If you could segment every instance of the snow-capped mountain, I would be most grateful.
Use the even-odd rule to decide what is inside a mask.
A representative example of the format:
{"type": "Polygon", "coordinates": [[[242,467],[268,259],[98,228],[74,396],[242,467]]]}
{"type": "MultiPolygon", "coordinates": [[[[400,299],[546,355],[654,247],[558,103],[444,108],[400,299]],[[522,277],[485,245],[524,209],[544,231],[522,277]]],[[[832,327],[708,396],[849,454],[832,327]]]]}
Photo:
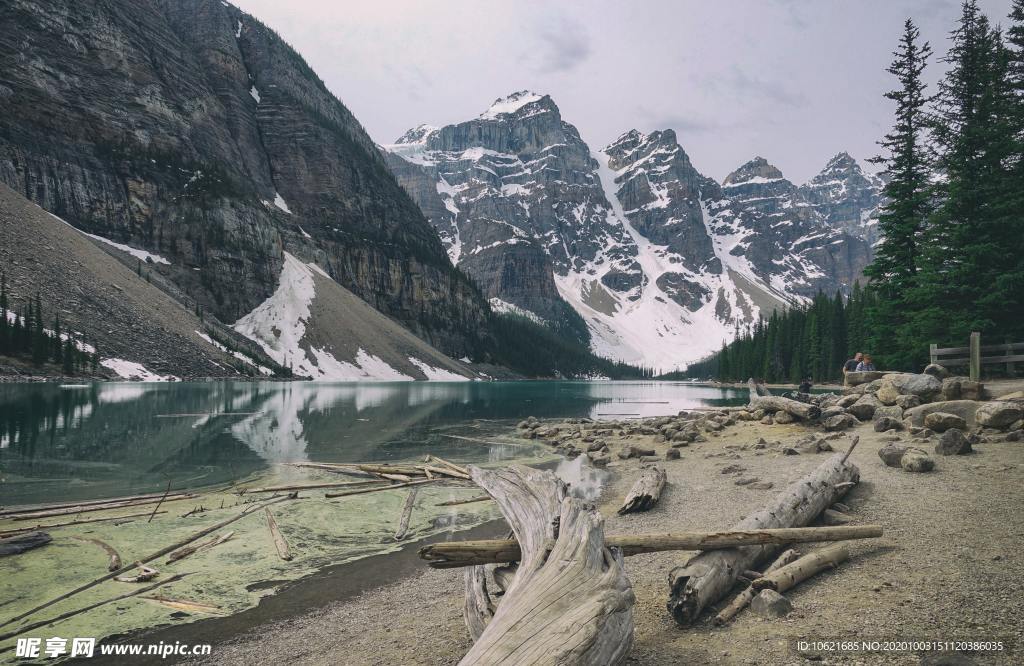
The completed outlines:
{"type": "Polygon", "coordinates": [[[586,324],[595,353],[668,371],[714,351],[760,315],[823,290],[848,287],[869,259],[868,243],[833,226],[779,171],[759,157],[740,168],[721,185],[697,172],[671,129],[649,134],[629,130],[602,151],[592,151],[548,96],[525,91],[497,100],[474,120],[443,127],[419,126],[383,148],[394,173],[437,230],[453,262],[474,278],[497,309],[518,311],[556,325],[568,303],[586,324]]]}
{"type": "Polygon", "coordinates": [[[878,238],[877,219],[885,181],[880,175],[865,172],[854,158],[845,152],[841,152],[830,160],[823,170],[810,181],[800,187],[801,194],[831,225],[864,239],[873,244],[878,238]]]}

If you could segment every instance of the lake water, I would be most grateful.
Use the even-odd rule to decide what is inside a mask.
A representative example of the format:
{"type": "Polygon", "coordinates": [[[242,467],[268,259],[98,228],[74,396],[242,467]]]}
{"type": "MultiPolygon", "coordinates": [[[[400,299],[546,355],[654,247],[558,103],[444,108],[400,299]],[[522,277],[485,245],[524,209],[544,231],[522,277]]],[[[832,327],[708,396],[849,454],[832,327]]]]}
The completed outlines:
{"type": "Polygon", "coordinates": [[[175,488],[195,488],[248,478],[280,462],[356,462],[409,460],[430,453],[465,462],[493,461],[516,456],[521,447],[498,443],[510,424],[528,416],[618,418],[673,414],[683,409],[744,403],[747,391],[696,386],[685,382],[582,382],[322,383],[295,382],[101,383],[82,385],[32,384],[0,384],[0,505],[100,498],[163,490],[170,481],[175,488]]]}
{"type": "MultiPolygon", "coordinates": [[[[102,498],[174,489],[195,489],[196,496],[169,501],[150,517],[150,506],[27,519],[0,517],[0,531],[39,528],[52,533],[52,544],[15,557],[0,558],[0,619],[12,617],[90,581],[105,571],[105,555],[91,540],[99,540],[115,548],[128,563],[240,514],[245,504],[268,499],[257,487],[346,482],[352,477],[281,463],[410,461],[430,453],[458,463],[517,463],[551,465],[578,495],[595,500],[609,472],[583,464],[585,459],[559,460],[545,443],[516,438],[513,424],[527,416],[617,419],[676,413],[681,409],[743,403],[746,390],[723,390],[678,383],[641,382],[389,383],[358,384],[220,382],[155,384],[103,383],[84,385],[0,384],[0,506],[102,498]]],[[[252,608],[281,587],[329,567],[393,551],[420,539],[457,539],[459,532],[501,518],[494,502],[460,502],[480,495],[479,488],[458,480],[331,498],[321,489],[301,491],[299,500],[276,503],[272,511],[294,557],[282,561],[260,510],[215,533],[227,541],[177,562],[155,561],[162,576],[188,572],[188,577],[162,588],[168,597],[208,604],[219,614],[233,614],[252,608]],[[395,538],[404,507],[410,507],[404,539],[395,538]]],[[[150,627],[191,622],[204,617],[203,613],[182,613],[151,599],[134,598],[119,602],[116,614],[101,608],[60,623],[60,635],[104,637],[150,627]]],[[[59,613],[122,594],[126,584],[108,581],[48,610],[59,613]]]]}

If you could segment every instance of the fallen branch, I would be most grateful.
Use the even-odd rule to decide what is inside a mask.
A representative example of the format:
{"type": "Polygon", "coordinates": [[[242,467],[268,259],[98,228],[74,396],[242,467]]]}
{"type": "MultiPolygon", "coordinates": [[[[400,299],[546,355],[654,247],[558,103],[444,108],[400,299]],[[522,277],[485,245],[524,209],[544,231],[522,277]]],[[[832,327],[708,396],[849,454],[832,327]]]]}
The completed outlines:
{"type": "Polygon", "coordinates": [[[440,479],[426,479],[422,480],[414,481],[403,483],[398,483],[385,486],[380,486],[371,488],[367,488],[337,493],[325,493],[324,498],[335,498],[353,495],[390,490],[403,487],[419,485],[438,481],[440,479]]]}
{"type": "Polygon", "coordinates": [[[327,488],[334,488],[364,486],[384,483],[384,481],[379,479],[371,479],[373,480],[341,482],[300,484],[274,486],[251,488],[240,488],[238,494],[266,493],[308,490],[327,488]]]}
{"type": "MultiPolygon", "coordinates": [[[[195,541],[262,508],[295,497],[290,495],[270,499],[260,504],[247,507],[239,514],[196,532],[192,536],[159,550],[139,560],[140,563],[145,564],[195,541]]],[[[94,587],[132,569],[137,565],[133,564],[123,567],[91,581],[5,621],[0,626],[3,627],[30,616],[46,608],[94,587]]],[[[22,629],[14,633],[20,633],[27,629],[22,629]]]]}
{"type": "Polygon", "coordinates": [[[182,559],[202,550],[212,548],[230,539],[234,533],[232,530],[218,537],[215,537],[200,544],[189,545],[170,553],[168,557],[168,564],[182,559]]]}
{"type": "Polygon", "coordinates": [[[777,592],[782,593],[822,571],[836,567],[850,556],[848,550],[844,545],[835,545],[808,554],[781,568],[754,581],[750,586],[755,590],[771,589],[777,592]]]}
{"type": "MultiPolygon", "coordinates": [[[[148,494],[74,502],[67,502],[40,504],[0,510],[0,517],[7,517],[20,514],[31,513],[48,510],[93,506],[98,504],[121,503],[126,503],[140,500],[157,499],[162,496],[161,492],[148,494]]],[[[171,496],[185,495],[189,493],[183,491],[178,493],[171,493],[171,496]]]]}
{"type": "MultiPolygon", "coordinates": [[[[736,596],[728,606],[718,613],[714,619],[714,624],[720,626],[729,622],[751,602],[758,592],[752,586],[748,586],[736,596]]],[[[799,552],[794,549],[787,549],[763,572],[768,574],[794,561],[800,557],[799,552]]]]}
{"type": "Polygon", "coordinates": [[[206,614],[221,615],[227,614],[219,607],[186,600],[172,599],[159,596],[151,597],[139,597],[176,610],[187,612],[198,612],[206,614]]]}
{"type": "Polygon", "coordinates": [[[293,558],[286,540],[281,533],[275,520],[269,508],[264,508],[265,513],[269,530],[271,534],[276,549],[279,555],[282,560],[289,561],[293,558]]]}
{"type": "Polygon", "coordinates": [[[426,462],[434,461],[452,469],[453,470],[462,474],[467,478],[470,478],[470,472],[467,468],[459,466],[436,456],[428,455],[426,462]]]}
{"type": "Polygon", "coordinates": [[[642,469],[640,476],[627,495],[622,506],[618,511],[619,516],[628,513],[647,511],[656,504],[665,485],[667,476],[664,468],[659,465],[642,469]]]}
{"type": "Polygon", "coordinates": [[[94,538],[76,536],[72,536],[72,538],[80,541],[92,543],[103,549],[107,554],[109,558],[108,571],[114,571],[122,567],[122,561],[120,555],[113,547],[101,540],[94,538]]]}
{"type": "Polygon", "coordinates": [[[420,488],[414,487],[410,492],[404,504],[398,527],[394,536],[396,541],[404,539],[408,530],[408,526],[417,493],[420,488]]]}
{"type": "Polygon", "coordinates": [[[159,502],[155,506],[153,511],[148,518],[147,523],[150,523],[163,502],[165,501],[170,491],[171,485],[171,480],[168,480],[167,488],[164,493],[159,502]]]}
{"type": "MultiPolygon", "coordinates": [[[[673,550],[694,551],[720,551],[752,546],[765,546],[813,542],[836,541],[879,537],[883,535],[883,527],[876,525],[860,526],[812,527],[741,530],[714,533],[696,532],[687,533],[608,536],[604,539],[607,547],[619,548],[624,556],[673,550]]],[[[518,561],[521,556],[519,544],[513,539],[441,542],[425,545],[419,551],[420,558],[428,561],[433,568],[451,568],[518,561]]]]}
{"type": "Polygon", "coordinates": [[[494,499],[489,496],[485,495],[459,500],[451,500],[435,504],[435,506],[452,506],[485,501],[491,501],[494,499]]]}
{"type": "MultiPolygon", "coordinates": [[[[50,619],[32,623],[13,631],[0,635],[0,642],[23,633],[61,621],[95,609],[104,605],[145,593],[181,579],[188,574],[174,574],[168,578],[152,585],[129,592],[71,611],[62,614],[50,619]]],[[[1,627],[15,620],[10,620],[1,627]]]]}
{"type": "MultiPolygon", "coordinates": [[[[149,512],[140,512],[142,513],[129,514],[118,516],[111,516],[44,525],[40,524],[30,527],[7,530],[0,533],[0,537],[5,537],[39,530],[43,530],[87,524],[99,522],[103,522],[130,519],[149,515],[149,512]]],[[[168,513],[165,511],[161,511],[158,514],[168,513]]]]}
{"type": "Polygon", "coordinates": [[[147,582],[158,576],[160,572],[154,568],[145,566],[142,562],[136,562],[133,566],[139,569],[139,573],[137,575],[129,577],[123,576],[118,576],[113,579],[120,582],[131,583],[147,582]]]}
{"type": "Polygon", "coordinates": [[[46,545],[52,541],[52,539],[49,534],[39,531],[32,531],[27,533],[0,539],[0,557],[15,555],[46,545]]]}
{"type": "MultiPolygon", "coordinates": [[[[679,625],[687,626],[696,621],[704,608],[724,597],[735,584],[738,573],[751,568],[761,559],[771,554],[771,545],[758,546],[702,553],[692,558],[683,566],[673,569],[669,575],[670,592],[668,608],[679,625]]],[[[815,470],[787,488],[762,510],[752,513],[734,526],[733,530],[747,530],[798,527],[807,525],[842,496],[847,487],[839,488],[839,484],[854,483],[859,480],[859,471],[856,466],[848,462],[845,455],[837,453],[824,462],[815,470]]],[[[848,526],[837,529],[852,529],[848,526]]]]}
{"type": "Polygon", "coordinates": [[[750,409],[761,409],[768,413],[774,413],[780,411],[786,412],[797,418],[804,420],[814,420],[820,417],[821,411],[817,405],[802,402],[778,396],[767,395],[751,378],[748,382],[748,388],[750,392],[750,409]]]}
{"type": "MultiPolygon", "coordinates": [[[[83,506],[78,506],[27,513],[12,516],[11,520],[20,521],[68,515],[75,515],[81,513],[93,512],[140,506],[155,503],[159,504],[164,502],[163,497],[136,501],[108,503],[83,506]]],[[[166,502],[177,501],[199,497],[195,494],[185,494],[168,498],[166,502]]]]}

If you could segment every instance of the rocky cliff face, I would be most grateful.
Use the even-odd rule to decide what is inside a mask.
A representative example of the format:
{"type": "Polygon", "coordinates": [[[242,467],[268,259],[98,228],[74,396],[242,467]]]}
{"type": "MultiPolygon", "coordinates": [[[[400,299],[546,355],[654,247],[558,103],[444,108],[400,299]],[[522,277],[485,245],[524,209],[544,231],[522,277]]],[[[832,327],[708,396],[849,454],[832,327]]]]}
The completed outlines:
{"type": "Polygon", "coordinates": [[[878,239],[877,217],[883,200],[882,191],[885,183],[883,178],[876,174],[865,173],[857,161],[845,151],[832,158],[821,172],[810,181],[799,188],[801,194],[829,224],[850,234],[864,239],[873,245],[878,239]]]}
{"type": "Polygon", "coordinates": [[[230,323],[243,316],[275,291],[286,250],[324,267],[340,284],[444,350],[460,356],[478,349],[485,325],[486,306],[475,287],[451,265],[434,231],[398,184],[362,127],[298,56],[274,32],[240,10],[218,0],[140,0],[136,2],[89,3],[16,0],[0,5],[0,181],[83,230],[164,255],[170,262],[155,267],[207,311],[230,323]]]}
{"type": "Polygon", "coordinates": [[[831,225],[823,207],[839,209],[848,204],[836,196],[818,210],[776,168],[759,158],[739,168],[721,185],[698,172],[670,129],[647,135],[632,129],[600,152],[591,151],[548,96],[523,91],[498,100],[475,120],[439,128],[419,126],[384,149],[392,170],[434,225],[454,262],[479,281],[492,303],[504,302],[545,320],[565,301],[584,318],[596,353],[668,370],[709,353],[760,315],[818,292],[848,288],[868,260],[869,246],[861,239],[831,225]]]}

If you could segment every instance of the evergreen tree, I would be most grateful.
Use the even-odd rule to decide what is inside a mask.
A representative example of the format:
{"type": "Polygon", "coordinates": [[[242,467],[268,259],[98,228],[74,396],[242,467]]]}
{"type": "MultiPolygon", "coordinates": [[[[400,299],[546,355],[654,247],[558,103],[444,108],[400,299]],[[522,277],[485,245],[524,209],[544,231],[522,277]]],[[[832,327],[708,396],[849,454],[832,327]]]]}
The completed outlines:
{"type": "Polygon", "coordinates": [[[5,274],[0,274],[0,355],[9,355],[11,352],[11,328],[8,317],[8,299],[6,287],[6,278],[5,274]]]}
{"type": "MultiPolygon", "coordinates": [[[[872,160],[882,165],[889,178],[883,192],[887,200],[879,217],[880,242],[876,246],[874,259],[864,272],[870,278],[869,287],[879,295],[876,306],[858,316],[867,316],[871,347],[878,350],[881,364],[888,367],[902,368],[912,366],[924,353],[910,326],[914,305],[911,300],[917,285],[919,243],[931,202],[929,182],[932,167],[924,136],[927,99],[922,75],[932,51],[928,43],[919,44],[919,30],[909,18],[888,72],[897,78],[898,87],[884,95],[896,103],[895,124],[880,143],[886,155],[872,160]]],[[[866,341],[857,334],[857,347],[864,346],[866,341]]]]}

